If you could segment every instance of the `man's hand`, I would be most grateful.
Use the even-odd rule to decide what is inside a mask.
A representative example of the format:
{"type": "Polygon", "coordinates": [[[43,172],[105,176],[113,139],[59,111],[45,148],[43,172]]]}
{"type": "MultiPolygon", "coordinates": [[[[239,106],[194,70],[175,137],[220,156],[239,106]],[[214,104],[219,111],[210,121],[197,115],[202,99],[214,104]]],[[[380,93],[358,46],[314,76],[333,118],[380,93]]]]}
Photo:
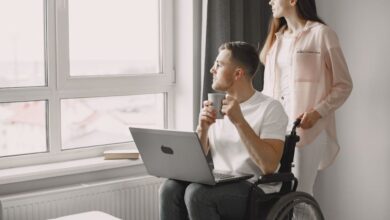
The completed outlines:
{"type": "Polygon", "coordinates": [[[298,119],[301,119],[300,127],[303,129],[308,129],[313,127],[321,117],[321,116],[318,112],[314,110],[315,111],[306,112],[302,113],[299,117],[298,115],[298,119]]]}
{"type": "Polygon", "coordinates": [[[216,111],[212,106],[210,101],[207,100],[203,102],[203,107],[200,113],[199,118],[199,122],[198,129],[205,130],[205,131],[208,130],[211,124],[215,123],[216,117],[216,111]]]}
{"type": "Polygon", "coordinates": [[[225,116],[229,117],[230,121],[234,124],[236,124],[241,122],[244,120],[245,120],[238,102],[235,98],[229,95],[226,95],[226,97],[222,102],[222,112],[225,116]]]}
{"type": "Polygon", "coordinates": [[[216,111],[212,106],[210,101],[207,100],[203,102],[203,107],[201,111],[200,110],[198,126],[196,130],[200,139],[204,152],[207,156],[209,149],[208,142],[208,138],[207,134],[210,126],[216,121],[216,111]]]}

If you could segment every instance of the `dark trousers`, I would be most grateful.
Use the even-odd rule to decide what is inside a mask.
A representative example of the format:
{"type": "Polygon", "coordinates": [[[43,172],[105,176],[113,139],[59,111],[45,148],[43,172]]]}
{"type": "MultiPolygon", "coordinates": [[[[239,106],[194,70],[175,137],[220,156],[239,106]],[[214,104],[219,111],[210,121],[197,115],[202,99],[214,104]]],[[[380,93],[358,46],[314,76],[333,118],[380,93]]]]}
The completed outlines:
{"type": "Polygon", "coordinates": [[[242,181],[230,183],[220,184],[214,186],[210,186],[196,183],[192,183],[168,179],[164,182],[160,188],[160,205],[159,209],[160,213],[160,220],[222,220],[241,220],[246,218],[248,197],[252,184],[246,181],[242,181]]]}

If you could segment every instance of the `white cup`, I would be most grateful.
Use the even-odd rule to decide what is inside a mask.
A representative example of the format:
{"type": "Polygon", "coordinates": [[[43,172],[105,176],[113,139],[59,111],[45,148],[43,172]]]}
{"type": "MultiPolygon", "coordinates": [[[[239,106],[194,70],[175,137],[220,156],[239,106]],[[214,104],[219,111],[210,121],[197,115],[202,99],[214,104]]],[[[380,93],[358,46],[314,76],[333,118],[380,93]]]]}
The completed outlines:
{"type": "Polygon", "coordinates": [[[223,116],[221,109],[222,111],[222,101],[225,97],[225,94],[221,93],[208,93],[208,100],[212,102],[212,105],[215,110],[216,108],[217,116],[216,114],[216,119],[223,119],[224,115],[223,116]]]}

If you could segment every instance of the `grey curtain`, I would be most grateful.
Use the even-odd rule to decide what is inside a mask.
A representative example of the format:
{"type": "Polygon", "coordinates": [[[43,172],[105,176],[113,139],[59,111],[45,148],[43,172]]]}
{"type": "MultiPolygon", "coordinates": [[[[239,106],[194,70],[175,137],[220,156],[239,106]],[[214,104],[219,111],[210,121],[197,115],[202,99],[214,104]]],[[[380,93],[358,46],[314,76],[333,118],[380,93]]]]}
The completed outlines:
{"type": "MultiPolygon", "coordinates": [[[[211,87],[212,77],[209,71],[213,64],[218,53],[218,48],[222,43],[230,41],[245,41],[257,47],[261,48],[265,40],[268,29],[268,24],[271,14],[271,10],[268,4],[269,0],[203,0],[203,21],[202,54],[202,92],[201,96],[202,100],[207,100],[207,93],[213,91],[211,87]]],[[[253,82],[256,89],[261,91],[263,87],[263,74],[264,68],[262,65],[256,74],[253,82]]]]}

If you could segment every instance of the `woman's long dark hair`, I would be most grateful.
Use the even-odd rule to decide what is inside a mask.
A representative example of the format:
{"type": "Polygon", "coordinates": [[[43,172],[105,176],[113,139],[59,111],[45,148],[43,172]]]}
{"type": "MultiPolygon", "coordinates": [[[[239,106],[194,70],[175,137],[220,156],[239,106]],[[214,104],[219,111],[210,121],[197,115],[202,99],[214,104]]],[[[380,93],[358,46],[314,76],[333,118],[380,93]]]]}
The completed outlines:
{"type": "MultiPolygon", "coordinates": [[[[277,33],[283,26],[287,26],[287,23],[284,17],[280,18],[272,18],[270,21],[269,27],[269,31],[264,45],[261,51],[260,55],[260,59],[263,64],[265,63],[265,59],[266,55],[274,42],[276,38],[275,33],[277,33]]],[[[325,24],[325,22],[318,16],[316,6],[315,0],[297,0],[297,4],[296,6],[298,10],[298,16],[303,19],[306,20],[314,21],[319,22],[323,24],[325,24]]]]}
{"type": "Polygon", "coordinates": [[[297,0],[297,5],[299,16],[305,20],[315,21],[325,24],[325,22],[318,16],[316,6],[315,0],[297,0]]]}

